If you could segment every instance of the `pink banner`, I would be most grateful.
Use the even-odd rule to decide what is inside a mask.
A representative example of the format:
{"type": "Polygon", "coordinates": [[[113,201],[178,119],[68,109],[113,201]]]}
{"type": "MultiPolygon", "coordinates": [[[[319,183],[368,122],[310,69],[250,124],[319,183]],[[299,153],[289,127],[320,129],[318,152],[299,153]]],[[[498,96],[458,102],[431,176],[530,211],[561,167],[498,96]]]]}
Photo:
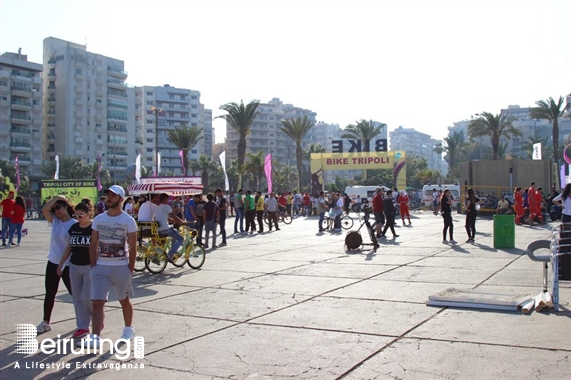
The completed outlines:
{"type": "Polygon", "coordinates": [[[18,159],[18,155],[16,155],[15,159],[16,177],[16,192],[18,192],[20,184],[20,173],[18,159]]]}
{"type": "Polygon", "coordinates": [[[565,165],[561,165],[560,170],[560,187],[558,188],[564,188],[566,185],[566,174],[565,165]]]}
{"type": "Polygon", "coordinates": [[[272,159],[271,154],[268,154],[265,158],[265,162],[264,169],[267,180],[268,186],[268,193],[272,193],[272,162],[271,164],[272,159]]]}
{"type": "Polygon", "coordinates": [[[183,156],[184,158],[184,153],[182,149],[181,151],[180,149],[179,154],[181,161],[182,170],[183,176],[186,176],[186,169],[184,165],[184,161],[183,156]]]}

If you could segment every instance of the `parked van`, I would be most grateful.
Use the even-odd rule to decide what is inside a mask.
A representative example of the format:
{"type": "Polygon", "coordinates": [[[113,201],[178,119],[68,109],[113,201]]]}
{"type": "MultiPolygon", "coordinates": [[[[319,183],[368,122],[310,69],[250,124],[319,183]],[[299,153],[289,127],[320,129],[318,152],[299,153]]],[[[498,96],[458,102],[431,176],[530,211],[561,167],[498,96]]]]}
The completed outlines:
{"type": "Polygon", "coordinates": [[[451,194],[453,198],[452,204],[452,208],[457,208],[457,204],[463,200],[460,193],[460,186],[455,184],[443,184],[441,185],[424,185],[422,189],[421,200],[421,205],[430,207],[431,211],[433,208],[432,204],[433,200],[433,193],[435,188],[437,191],[447,189],[449,189],[451,194]]]}
{"type": "Polygon", "coordinates": [[[384,192],[391,190],[385,186],[346,186],[344,193],[348,194],[351,199],[351,205],[352,203],[351,209],[356,212],[357,208],[355,204],[358,194],[363,202],[365,200],[371,202],[375,192],[378,187],[382,188],[384,192]]]}

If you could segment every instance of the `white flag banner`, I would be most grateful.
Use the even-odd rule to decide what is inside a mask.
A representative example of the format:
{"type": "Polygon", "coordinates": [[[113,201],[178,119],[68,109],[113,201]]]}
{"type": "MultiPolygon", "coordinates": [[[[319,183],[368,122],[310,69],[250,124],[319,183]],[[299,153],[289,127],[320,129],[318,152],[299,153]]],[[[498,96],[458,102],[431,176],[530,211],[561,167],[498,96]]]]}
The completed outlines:
{"type": "Polygon", "coordinates": [[[56,164],[56,168],[55,172],[54,177],[55,180],[59,180],[59,157],[57,154],[55,157],[56,164]]]}
{"type": "Polygon", "coordinates": [[[161,156],[160,152],[156,155],[158,156],[157,171],[157,178],[160,174],[161,168],[161,156]]]}
{"type": "Polygon", "coordinates": [[[541,143],[535,143],[537,144],[533,144],[533,150],[532,159],[535,160],[541,160],[542,158],[541,147],[541,143]]]}
{"type": "Polygon", "coordinates": [[[219,157],[221,162],[221,166],[222,166],[225,178],[225,191],[229,191],[229,180],[226,172],[226,168],[225,161],[226,153],[225,151],[221,153],[219,157]]]}
{"type": "Polygon", "coordinates": [[[136,165],[135,172],[135,177],[138,185],[140,183],[141,173],[141,156],[142,155],[138,154],[135,164],[136,165]]]}

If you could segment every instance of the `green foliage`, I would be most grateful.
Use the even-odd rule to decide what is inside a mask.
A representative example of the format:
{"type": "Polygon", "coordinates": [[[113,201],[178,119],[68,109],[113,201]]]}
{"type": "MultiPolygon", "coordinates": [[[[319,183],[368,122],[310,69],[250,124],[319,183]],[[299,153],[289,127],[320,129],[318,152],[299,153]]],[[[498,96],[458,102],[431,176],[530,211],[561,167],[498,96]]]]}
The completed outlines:
{"type": "Polygon", "coordinates": [[[189,127],[185,124],[180,128],[176,128],[173,130],[167,130],[169,141],[179,149],[183,151],[183,161],[185,169],[184,176],[186,176],[189,167],[189,163],[188,152],[194,148],[203,137],[202,135],[203,129],[195,126],[189,127]]]}
{"type": "Polygon", "coordinates": [[[244,165],[246,148],[246,136],[250,133],[250,129],[253,122],[258,113],[257,109],[261,103],[257,100],[253,100],[245,106],[242,100],[239,104],[232,102],[220,106],[220,109],[229,113],[227,115],[217,116],[226,120],[228,124],[237,131],[239,135],[238,150],[238,166],[244,165]]]}
{"type": "Polygon", "coordinates": [[[303,156],[302,143],[305,136],[314,125],[307,117],[305,114],[302,120],[301,115],[295,119],[291,118],[291,119],[281,121],[282,125],[279,129],[294,141],[296,145],[296,163],[298,174],[298,183],[297,188],[301,190],[301,177],[303,156]]]}
{"type": "Polygon", "coordinates": [[[571,102],[564,107],[564,99],[561,95],[557,102],[551,97],[546,100],[541,100],[536,102],[537,107],[535,107],[530,110],[530,117],[536,119],[544,119],[552,122],[553,158],[558,167],[559,161],[559,125],[558,127],[559,119],[567,109],[571,108],[571,102]]]}
{"type": "Polygon", "coordinates": [[[470,139],[474,139],[480,137],[489,136],[491,140],[493,154],[492,159],[497,161],[500,142],[500,137],[504,136],[509,139],[513,136],[521,136],[521,131],[512,126],[513,118],[506,115],[502,115],[498,114],[494,115],[488,112],[483,112],[478,119],[472,121],[468,127],[468,134],[470,139]]]}
{"type": "Polygon", "coordinates": [[[202,183],[204,187],[204,193],[211,192],[216,189],[211,189],[209,182],[209,176],[210,172],[218,170],[218,166],[212,159],[212,158],[205,155],[200,155],[199,159],[190,163],[190,168],[194,174],[198,171],[201,173],[202,183]]]}

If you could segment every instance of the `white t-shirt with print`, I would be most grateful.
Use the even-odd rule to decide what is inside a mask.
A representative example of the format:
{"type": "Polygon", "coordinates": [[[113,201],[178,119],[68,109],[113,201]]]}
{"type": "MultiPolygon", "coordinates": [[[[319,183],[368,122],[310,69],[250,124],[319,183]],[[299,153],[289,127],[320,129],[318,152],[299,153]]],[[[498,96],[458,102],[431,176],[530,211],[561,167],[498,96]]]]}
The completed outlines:
{"type": "Polygon", "coordinates": [[[106,212],[95,217],[92,224],[92,229],[99,232],[99,243],[97,249],[98,257],[97,264],[113,266],[128,265],[128,233],[137,232],[137,225],[134,219],[124,212],[117,216],[109,216],[106,212]]]}
{"type": "MultiPolygon", "coordinates": [[[[68,232],[70,227],[78,221],[72,218],[65,222],[63,222],[58,218],[54,214],[52,221],[52,226],[49,249],[48,260],[53,263],[58,265],[69,242],[70,236],[68,232]]],[[[65,263],[66,266],[69,262],[69,258],[65,263]]]]}
{"type": "Polygon", "coordinates": [[[144,222],[148,222],[153,221],[156,213],[157,205],[151,202],[151,201],[147,201],[141,205],[139,209],[138,216],[138,221],[144,222]]]}
{"type": "Polygon", "coordinates": [[[167,204],[160,204],[157,208],[156,212],[155,213],[155,221],[159,223],[159,227],[158,230],[160,231],[164,231],[169,229],[168,219],[169,215],[173,212],[172,208],[167,204]]]}

